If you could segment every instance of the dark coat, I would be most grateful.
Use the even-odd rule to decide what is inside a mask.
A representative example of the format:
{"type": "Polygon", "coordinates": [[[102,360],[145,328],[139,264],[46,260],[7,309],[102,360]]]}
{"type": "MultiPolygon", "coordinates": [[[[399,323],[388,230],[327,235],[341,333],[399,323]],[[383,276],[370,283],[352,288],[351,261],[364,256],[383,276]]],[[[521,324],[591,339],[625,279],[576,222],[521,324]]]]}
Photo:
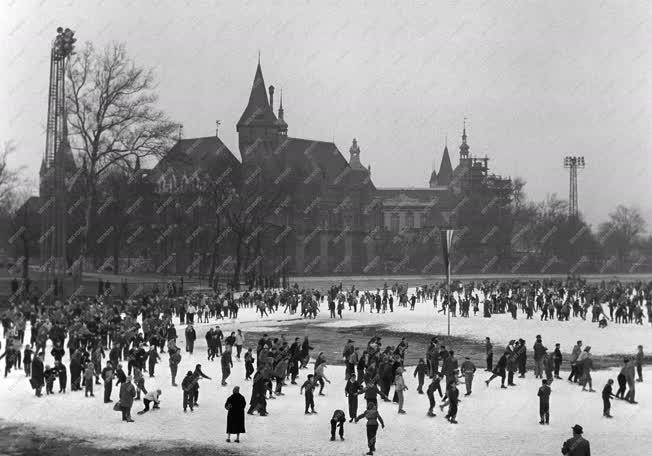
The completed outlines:
{"type": "Polygon", "coordinates": [[[590,445],[588,441],[581,436],[574,437],[564,442],[562,449],[562,454],[569,456],[590,456],[590,445]]]}
{"type": "Polygon", "coordinates": [[[225,406],[228,411],[227,416],[227,428],[226,430],[227,434],[234,434],[245,433],[245,413],[246,399],[239,393],[235,393],[226,400],[225,406]]]}
{"type": "Polygon", "coordinates": [[[44,383],[44,367],[43,363],[39,358],[35,358],[32,362],[31,369],[31,382],[34,387],[42,386],[44,383]]]}
{"type": "Polygon", "coordinates": [[[136,393],[135,387],[134,387],[133,383],[123,383],[120,388],[119,399],[119,403],[121,407],[127,408],[131,408],[133,404],[136,393]]]}

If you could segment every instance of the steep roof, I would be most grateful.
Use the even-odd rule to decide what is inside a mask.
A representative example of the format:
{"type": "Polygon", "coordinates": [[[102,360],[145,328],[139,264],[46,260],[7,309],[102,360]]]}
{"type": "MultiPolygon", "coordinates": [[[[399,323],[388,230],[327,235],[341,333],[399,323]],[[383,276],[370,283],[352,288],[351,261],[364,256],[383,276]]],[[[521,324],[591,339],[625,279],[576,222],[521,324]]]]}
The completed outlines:
{"type": "Polygon", "coordinates": [[[228,166],[232,166],[236,167],[240,166],[240,162],[220,139],[214,135],[207,137],[182,139],[178,141],[156,165],[149,173],[150,178],[155,180],[169,168],[181,174],[185,171],[210,167],[216,161],[220,162],[224,167],[228,166]]]}
{"type": "Polygon", "coordinates": [[[320,141],[298,138],[287,137],[283,140],[278,149],[287,160],[300,168],[309,174],[317,170],[323,173],[323,177],[331,183],[350,168],[348,163],[334,143],[330,142],[320,141]]]}
{"type": "Polygon", "coordinates": [[[238,132],[241,126],[281,126],[271,107],[268,98],[260,64],[258,63],[248,103],[240,119],[237,124],[237,128],[238,132]]]}
{"type": "Polygon", "coordinates": [[[438,175],[438,185],[447,185],[451,182],[453,175],[453,170],[448,150],[446,145],[444,150],[440,167],[438,175]]]}
{"type": "Polygon", "coordinates": [[[431,172],[430,182],[429,180],[430,185],[436,185],[437,183],[437,173],[435,168],[433,166],[432,174],[431,172]]]}

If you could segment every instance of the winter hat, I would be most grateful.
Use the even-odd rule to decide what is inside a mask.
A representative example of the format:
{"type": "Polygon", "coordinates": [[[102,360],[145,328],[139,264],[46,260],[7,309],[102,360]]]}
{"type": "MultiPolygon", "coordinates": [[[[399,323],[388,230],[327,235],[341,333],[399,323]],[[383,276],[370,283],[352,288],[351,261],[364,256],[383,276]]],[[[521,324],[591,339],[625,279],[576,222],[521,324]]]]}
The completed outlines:
{"type": "Polygon", "coordinates": [[[581,434],[583,433],[583,429],[582,426],[576,424],[572,427],[573,433],[577,434],[581,434]]]}

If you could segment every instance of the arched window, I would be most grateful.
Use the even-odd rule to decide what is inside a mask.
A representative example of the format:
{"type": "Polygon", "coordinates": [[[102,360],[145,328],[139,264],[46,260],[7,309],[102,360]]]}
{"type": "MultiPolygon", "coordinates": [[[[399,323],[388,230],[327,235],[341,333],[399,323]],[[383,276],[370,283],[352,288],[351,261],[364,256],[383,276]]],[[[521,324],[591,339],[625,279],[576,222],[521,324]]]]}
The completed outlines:
{"type": "Polygon", "coordinates": [[[408,212],[406,215],[406,225],[408,229],[413,229],[415,226],[415,218],[413,213],[412,212],[408,212]]]}
{"type": "Polygon", "coordinates": [[[400,219],[399,214],[395,213],[391,215],[390,220],[390,230],[393,232],[399,232],[400,228],[400,219]]]}

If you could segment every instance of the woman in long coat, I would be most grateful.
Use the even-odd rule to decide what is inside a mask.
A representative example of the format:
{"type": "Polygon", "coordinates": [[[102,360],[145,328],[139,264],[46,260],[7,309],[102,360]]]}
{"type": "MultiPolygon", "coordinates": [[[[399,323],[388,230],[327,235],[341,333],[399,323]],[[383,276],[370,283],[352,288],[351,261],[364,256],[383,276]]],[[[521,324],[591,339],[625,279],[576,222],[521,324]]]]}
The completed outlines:
{"type": "Polygon", "coordinates": [[[239,387],[235,386],[233,389],[233,393],[227,400],[224,407],[228,410],[227,417],[227,437],[226,441],[230,443],[230,434],[236,434],[235,442],[240,443],[239,437],[241,433],[245,433],[245,412],[246,400],[239,392],[239,387]]]}

